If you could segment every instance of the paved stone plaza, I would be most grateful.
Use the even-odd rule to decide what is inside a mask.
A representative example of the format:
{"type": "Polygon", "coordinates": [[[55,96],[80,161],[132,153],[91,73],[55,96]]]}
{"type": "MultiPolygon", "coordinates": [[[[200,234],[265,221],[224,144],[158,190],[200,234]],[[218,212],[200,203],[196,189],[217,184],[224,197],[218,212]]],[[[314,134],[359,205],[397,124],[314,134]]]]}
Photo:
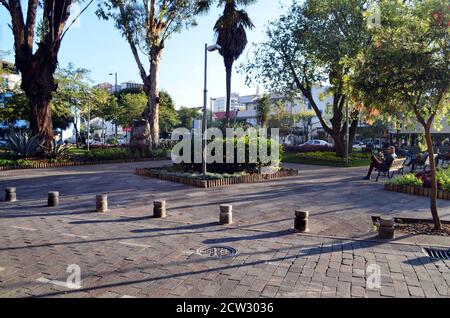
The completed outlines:
{"type": "MultiPolygon", "coordinates": [[[[199,189],[179,184],[134,175],[134,168],[163,165],[167,162],[144,162],[132,164],[119,164],[0,172],[0,189],[10,186],[17,188],[18,201],[14,203],[0,202],[0,297],[283,297],[450,297],[450,262],[430,259],[422,250],[423,246],[450,247],[450,238],[403,235],[388,243],[378,240],[372,227],[371,216],[390,215],[418,218],[430,218],[428,198],[384,191],[383,183],[361,181],[365,168],[337,168],[295,165],[287,165],[301,170],[299,176],[252,184],[244,184],[212,189],[199,189]],[[302,235],[291,232],[295,209],[310,210],[310,233],[302,235]],[[224,258],[209,258],[197,253],[198,248],[217,245],[233,247],[238,253],[224,258]],[[70,264],[79,265],[81,272],[81,289],[69,289],[64,283],[70,274],[66,270],[70,264]],[[218,225],[219,207],[222,203],[233,204],[234,225],[229,226],[218,225]],[[153,200],[167,200],[168,217],[164,219],[151,219],[153,200]],[[110,211],[104,214],[95,213],[95,194],[108,193],[110,211]],[[55,208],[46,207],[47,191],[60,191],[60,206],[55,208]],[[373,267],[381,271],[381,286],[371,287],[373,267]]],[[[441,218],[450,221],[450,202],[439,200],[441,218]]]]}

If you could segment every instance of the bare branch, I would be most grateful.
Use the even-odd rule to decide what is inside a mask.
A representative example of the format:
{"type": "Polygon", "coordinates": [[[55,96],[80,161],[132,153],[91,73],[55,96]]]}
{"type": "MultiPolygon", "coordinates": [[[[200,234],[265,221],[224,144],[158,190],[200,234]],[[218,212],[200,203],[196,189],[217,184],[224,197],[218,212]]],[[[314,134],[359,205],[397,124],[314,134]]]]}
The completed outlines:
{"type": "Polygon", "coordinates": [[[61,36],[61,42],[62,40],[68,31],[71,27],[80,17],[88,8],[93,2],[95,0],[91,0],[80,12],[73,20],[66,29],[61,36]]]}
{"type": "Polygon", "coordinates": [[[0,0],[0,4],[2,4],[9,12],[10,10],[9,4],[5,1],[7,0],[0,0]]]}

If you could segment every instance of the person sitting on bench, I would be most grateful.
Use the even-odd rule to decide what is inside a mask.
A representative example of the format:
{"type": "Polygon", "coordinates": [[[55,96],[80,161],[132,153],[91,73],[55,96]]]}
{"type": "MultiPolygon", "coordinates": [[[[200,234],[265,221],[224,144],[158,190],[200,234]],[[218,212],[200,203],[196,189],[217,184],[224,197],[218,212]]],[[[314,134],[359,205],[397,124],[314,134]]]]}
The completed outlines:
{"type": "Polygon", "coordinates": [[[380,161],[373,153],[371,156],[371,162],[367,176],[362,180],[370,180],[374,168],[381,171],[386,172],[388,171],[391,166],[392,163],[397,157],[394,146],[389,146],[387,149],[387,153],[384,157],[384,161],[380,161]]]}
{"type": "Polygon", "coordinates": [[[411,166],[411,172],[415,171],[418,165],[419,166],[424,165],[427,160],[428,156],[428,152],[424,152],[424,153],[417,154],[410,164],[411,166]]]}

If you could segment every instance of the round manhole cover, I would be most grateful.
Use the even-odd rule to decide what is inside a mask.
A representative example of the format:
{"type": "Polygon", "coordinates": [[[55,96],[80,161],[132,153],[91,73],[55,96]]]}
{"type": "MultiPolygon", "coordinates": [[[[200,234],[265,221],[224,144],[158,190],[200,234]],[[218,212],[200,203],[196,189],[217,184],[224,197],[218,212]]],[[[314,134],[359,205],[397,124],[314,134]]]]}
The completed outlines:
{"type": "Polygon", "coordinates": [[[206,247],[199,248],[196,253],[198,254],[205,257],[217,258],[221,258],[229,256],[231,256],[237,253],[237,250],[231,247],[225,246],[210,246],[206,247]]]}

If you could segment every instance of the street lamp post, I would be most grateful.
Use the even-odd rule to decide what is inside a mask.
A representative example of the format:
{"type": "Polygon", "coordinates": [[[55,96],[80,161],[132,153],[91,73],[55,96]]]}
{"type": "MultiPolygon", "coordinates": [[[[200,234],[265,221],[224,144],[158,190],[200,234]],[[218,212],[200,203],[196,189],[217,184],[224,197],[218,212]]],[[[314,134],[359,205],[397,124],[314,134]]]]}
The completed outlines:
{"type": "MultiPolygon", "coordinates": [[[[118,79],[118,74],[116,71],[113,75],[113,73],[109,73],[110,76],[114,75],[115,77],[115,84],[114,93],[117,93],[118,89],[118,82],[117,77],[118,79]]],[[[115,137],[117,141],[118,130],[117,123],[117,118],[114,119],[116,120],[115,127],[115,137]]],[[[114,116],[115,118],[115,113],[114,116]]]]}
{"type": "Polygon", "coordinates": [[[349,148],[350,144],[349,135],[349,112],[348,101],[348,97],[347,95],[346,106],[346,143],[346,165],[349,166],[349,148]]]}
{"type": "Polygon", "coordinates": [[[202,172],[203,176],[206,176],[207,170],[207,154],[206,150],[207,142],[207,135],[206,131],[207,121],[207,56],[208,52],[213,52],[222,48],[217,44],[211,46],[205,45],[205,53],[204,76],[204,101],[203,105],[202,128],[202,172]]]}
{"type": "Polygon", "coordinates": [[[91,114],[90,116],[91,110],[91,102],[89,97],[88,100],[88,115],[87,132],[87,151],[90,151],[90,128],[91,114]]]}
{"type": "Polygon", "coordinates": [[[210,123],[212,123],[213,119],[213,102],[217,99],[215,98],[211,98],[210,101],[210,123]]]}

